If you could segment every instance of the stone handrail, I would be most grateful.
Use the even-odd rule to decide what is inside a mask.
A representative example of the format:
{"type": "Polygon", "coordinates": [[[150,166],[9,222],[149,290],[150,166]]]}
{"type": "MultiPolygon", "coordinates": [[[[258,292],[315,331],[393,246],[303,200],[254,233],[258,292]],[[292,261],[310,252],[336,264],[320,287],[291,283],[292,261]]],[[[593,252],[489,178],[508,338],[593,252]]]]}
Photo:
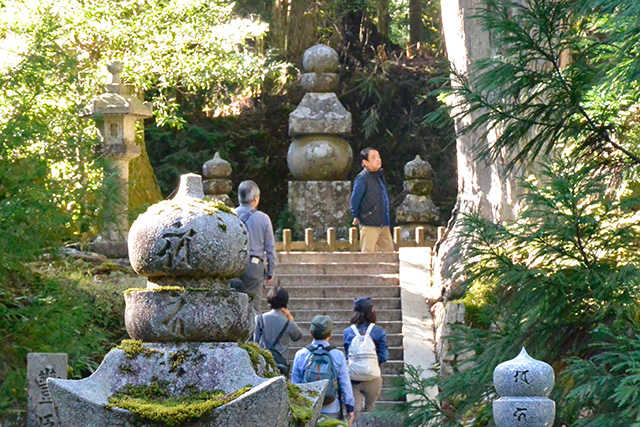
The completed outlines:
{"type": "MultiPolygon", "coordinates": [[[[282,242],[276,242],[276,250],[280,252],[302,251],[315,252],[329,252],[340,251],[359,252],[359,236],[358,229],[354,227],[349,228],[349,236],[348,240],[336,240],[336,228],[330,227],[327,231],[326,241],[318,241],[314,240],[314,230],[310,228],[305,229],[305,237],[304,241],[292,241],[292,233],[290,229],[284,229],[282,233],[282,242]]],[[[416,227],[414,240],[403,240],[401,227],[393,227],[393,233],[394,246],[397,251],[399,247],[433,247],[438,239],[430,239],[426,238],[424,227],[416,227]]],[[[444,233],[445,227],[438,227],[438,238],[444,233]]]]}

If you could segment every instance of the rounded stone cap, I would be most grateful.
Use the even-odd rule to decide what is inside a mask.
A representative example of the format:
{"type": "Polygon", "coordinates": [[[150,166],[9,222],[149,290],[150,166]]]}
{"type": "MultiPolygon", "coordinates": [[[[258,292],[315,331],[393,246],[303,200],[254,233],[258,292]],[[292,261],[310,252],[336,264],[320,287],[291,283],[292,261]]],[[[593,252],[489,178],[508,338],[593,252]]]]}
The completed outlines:
{"type": "Polygon", "coordinates": [[[415,159],[405,164],[404,169],[405,179],[432,179],[434,174],[433,170],[430,164],[418,155],[415,158],[415,159]]]}
{"type": "Polygon", "coordinates": [[[306,50],[303,55],[302,62],[303,68],[306,73],[334,73],[338,70],[339,64],[339,57],[337,52],[332,48],[323,44],[318,44],[306,50]]]}
{"type": "Polygon", "coordinates": [[[218,178],[226,178],[230,176],[232,172],[231,164],[227,161],[221,158],[219,152],[216,152],[213,158],[204,163],[202,171],[203,177],[207,179],[218,178]]]}
{"type": "Polygon", "coordinates": [[[497,392],[501,397],[512,396],[536,396],[545,397],[549,396],[553,388],[555,379],[554,371],[550,365],[544,362],[534,359],[528,355],[524,347],[523,347],[519,355],[513,359],[499,364],[495,369],[493,375],[494,386],[497,392]]]}
{"type": "Polygon", "coordinates": [[[308,92],[336,92],[339,87],[339,76],[335,73],[306,73],[301,76],[301,86],[308,92]]]}
{"type": "Polygon", "coordinates": [[[174,199],[162,201],[152,206],[137,218],[130,229],[128,243],[130,262],[136,273],[149,278],[169,277],[226,279],[240,276],[248,264],[248,236],[246,228],[233,209],[216,200],[205,200],[201,177],[193,174],[182,175],[179,191],[174,199]]]}

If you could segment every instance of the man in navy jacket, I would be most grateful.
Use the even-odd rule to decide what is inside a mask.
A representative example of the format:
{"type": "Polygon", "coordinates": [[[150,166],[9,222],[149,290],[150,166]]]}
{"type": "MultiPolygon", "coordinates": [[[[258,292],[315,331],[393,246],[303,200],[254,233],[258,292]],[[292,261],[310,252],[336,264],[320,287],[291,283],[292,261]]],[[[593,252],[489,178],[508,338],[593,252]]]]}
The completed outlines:
{"type": "Polygon", "coordinates": [[[390,230],[390,203],[383,171],[381,158],[379,152],[369,146],[359,153],[362,159],[363,171],[355,178],[351,199],[351,211],[354,218],[353,224],[360,227],[361,252],[394,252],[394,247],[390,230]]]}

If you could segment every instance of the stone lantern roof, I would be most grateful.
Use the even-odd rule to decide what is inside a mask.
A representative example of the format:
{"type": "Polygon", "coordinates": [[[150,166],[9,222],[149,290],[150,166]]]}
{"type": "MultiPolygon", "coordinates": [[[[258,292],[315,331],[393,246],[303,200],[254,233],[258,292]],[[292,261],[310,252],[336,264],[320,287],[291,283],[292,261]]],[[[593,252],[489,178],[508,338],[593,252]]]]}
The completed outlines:
{"type": "Polygon", "coordinates": [[[89,105],[84,110],[82,116],[87,117],[106,115],[122,115],[133,116],[140,119],[147,118],[152,116],[152,108],[141,100],[131,95],[132,85],[122,83],[120,75],[123,69],[123,64],[119,61],[114,61],[107,66],[110,76],[109,80],[105,88],[106,92],[95,97],[89,105]]]}

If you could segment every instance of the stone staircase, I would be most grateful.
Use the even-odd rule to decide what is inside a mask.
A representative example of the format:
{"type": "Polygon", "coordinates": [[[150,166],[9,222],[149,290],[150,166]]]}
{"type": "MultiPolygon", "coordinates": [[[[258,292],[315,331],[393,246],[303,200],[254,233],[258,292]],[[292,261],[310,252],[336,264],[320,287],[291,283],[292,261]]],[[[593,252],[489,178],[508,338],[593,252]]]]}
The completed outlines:
{"type": "Polygon", "coordinates": [[[300,342],[292,344],[289,355],[292,360],[295,352],[303,346],[308,345],[311,339],[308,332],[311,320],[315,315],[321,314],[330,315],[334,324],[333,337],[330,344],[342,349],[343,336],[342,331],[350,325],[354,298],[366,296],[373,298],[378,320],[377,324],[384,328],[387,334],[387,342],[389,349],[389,361],[382,365],[383,383],[383,391],[377,405],[394,404],[385,397],[385,392],[389,386],[390,379],[402,373],[404,360],[402,329],[401,293],[399,285],[399,264],[398,253],[383,253],[367,254],[348,252],[280,252],[276,272],[276,284],[287,289],[290,297],[289,306],[293,316],[305,335],[300,342]]]}

